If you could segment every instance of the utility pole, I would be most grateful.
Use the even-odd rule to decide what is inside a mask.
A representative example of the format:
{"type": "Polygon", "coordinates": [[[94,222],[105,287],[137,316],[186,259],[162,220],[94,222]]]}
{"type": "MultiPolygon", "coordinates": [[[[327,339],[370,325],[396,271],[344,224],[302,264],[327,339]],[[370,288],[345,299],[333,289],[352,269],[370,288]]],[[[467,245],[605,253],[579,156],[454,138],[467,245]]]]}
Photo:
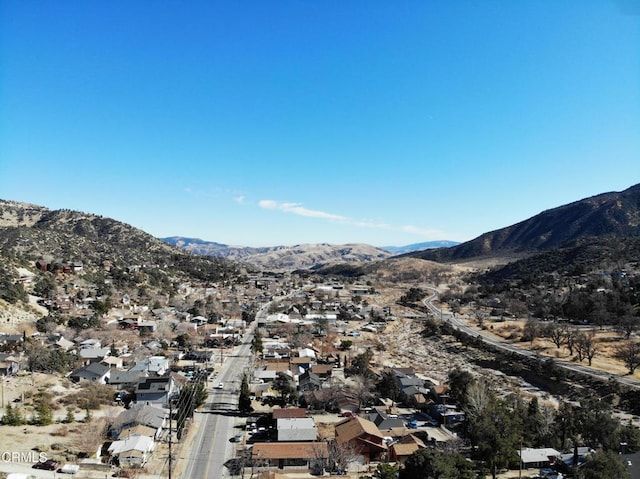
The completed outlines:
{"type": "Polygon", "coordinates": [[[172,404],[172,400],[170,397],[169,402],[169,423],[168,446],[168,454],[169,452],[168,461],[168,479],[172,479],[172,423],[173,413],[172,404]]]}

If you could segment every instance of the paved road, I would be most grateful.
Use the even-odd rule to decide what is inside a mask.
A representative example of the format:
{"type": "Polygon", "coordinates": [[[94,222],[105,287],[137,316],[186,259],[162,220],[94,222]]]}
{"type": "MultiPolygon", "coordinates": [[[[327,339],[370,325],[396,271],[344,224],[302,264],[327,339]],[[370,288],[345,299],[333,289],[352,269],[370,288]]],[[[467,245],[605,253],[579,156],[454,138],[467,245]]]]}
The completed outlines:
{"type": "MultiPolygon", "coordinates": [[[[251,342],[257,322],[257,317],[243,337],[243,343],[228,351],[225,355],[223,366],[217,376],[210,382],[208,402],[202,412],[196,413],[194,419],[197,428],[196,435],[192,442],[192,446],[185,451],[180,459],[184,464],[180,475],[181,479],[204,478],[210,478],[214,479],[232,477],[224,465],[226,461],[234,457],[236,444],[228,440],[239,432],[235,427],[245,422],[237,416],[237,410],[240,386],[242,377],[249,365],[252,357],[251,348],[251,342]],[[220,382],[224,385],[222,389],[216,388],[220,382]]],[[[258,314],[266,314],[265,308],[258,314]]]]}
{"type": "MultiPolygon", "coordinates": [[[[423,302],[432,313],[461,331],[472,336],[480,336],[484,342],[488,343],[496,347],[530,358],[536,358],[540,357],[536,352],[513,345],[496,339],[488,334],[471,327],[464,321],[457,317],[453,314],[444,312],[436,307],[433,302],[439,295],[438,289],[433,288],[428,288],[434,293],[423,301],[423,302]]],[[[608,380],[613,377],[621,384],[635,388],[640,388],[640,381],[628,377],[616,375],[572,362],[553,358],[555,365],[573,371],[579,372],[603,380],[608,380]]]]}

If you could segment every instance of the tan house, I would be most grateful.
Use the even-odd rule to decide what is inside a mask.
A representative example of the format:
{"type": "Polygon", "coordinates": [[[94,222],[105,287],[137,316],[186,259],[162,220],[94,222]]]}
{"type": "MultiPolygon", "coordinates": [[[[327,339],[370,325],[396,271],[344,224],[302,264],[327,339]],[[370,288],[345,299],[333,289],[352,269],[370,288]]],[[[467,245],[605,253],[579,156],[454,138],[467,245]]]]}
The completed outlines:
{"type": "Polygon", "coordinates": [[[288,468],[300,468],[315,469],[317,465],[325,463],[329,456],[327,442],[279,442],[277,443],[257,443],[252,446],[252,459],[258,467],[271,468],[276,467],[280,469],[288,468]]]}
{"type": "Polygon", "coordinates": [[[358,455],[362,456],[364,463],[378,460],[387,453],[387,447],[383,435],[374,423],[366,419],[357,416],[353,416],[335,425],[335,441],[340,446],[349,445],[358,455]]]}
{"type": "Polygon", "coordinates": [[[420,439],[412,434],[409,434],[404,436],[397,442],[391,445],[389,453],[390,461],[395,462],[404,463],[408,457],[419,450],[427,447],[425,443],[420,439]]]}

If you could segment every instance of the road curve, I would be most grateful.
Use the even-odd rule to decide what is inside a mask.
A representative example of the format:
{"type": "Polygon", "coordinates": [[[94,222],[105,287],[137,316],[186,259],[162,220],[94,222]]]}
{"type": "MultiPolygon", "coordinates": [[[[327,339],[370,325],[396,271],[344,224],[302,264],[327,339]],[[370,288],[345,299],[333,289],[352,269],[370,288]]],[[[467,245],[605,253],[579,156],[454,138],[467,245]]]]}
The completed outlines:
{"type": "MultiPolygon", "coordinates": [[[[434,305],[433,301],[439,296],[439,292],[436,288],[428,287],[434,294],[423,300],[423,304],[436,316],[449,323],[454,327],[463,332],[469,335],[479,337],[485,342],[495,347],[529,358],[538,358],[542,356],[533,351],[500,341],[482,331],[476,330],[460,319],[455,317],[455,314],[445,312],[434,305]]],[[[613,378],[619,383],[629,387],[640,389],[640,381],[627,377],[613,374],[569,361],[553,358],[555,365],[571,371],[582,373],[605,381],[613,378]]]]}

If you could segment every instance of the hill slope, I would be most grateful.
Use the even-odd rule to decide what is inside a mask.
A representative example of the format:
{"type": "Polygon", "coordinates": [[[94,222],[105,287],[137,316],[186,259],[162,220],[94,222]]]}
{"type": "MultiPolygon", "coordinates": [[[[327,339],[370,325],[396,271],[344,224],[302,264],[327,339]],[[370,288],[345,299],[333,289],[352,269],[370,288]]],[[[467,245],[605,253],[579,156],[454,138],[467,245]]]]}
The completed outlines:
{"type": "Polygon", "coordinates": [[[309,269],[336,263],[355,263],[375,261],[390,257],[391,253],[379,248],[364,244],[331,245],[322,243],[318,244],[305,244],[290,246],[263,247],[259,248],[230,246],[218,243],[205,241],[198,239],[179,237],[168,237],[161,240],[196,254],[223,257],[229,259],[250,263],[264,269],[282,269],[286,270],[309,269]]]}
{"type": "Polygon", "coordinates": [[[71,210],[53,210],[30,204],[0,200],[0,259],[5,263],[10,261],[16,265],[32,266],[38,258],[47,257],[56,262],[82,261],[86,267],[101,267],[104,261],[109,261],[114,267],[124,269],[132,265],[152,267],[162,276],[193,276],[199,279],[214,279],[237,268],[237,264],[218,258],[198,257],[171,246],[136,228],[109,218],[71,210]]]}
{"type": "Polygon", "coordinates": [[[431,250],[407,254],[409,256],[438,261],[464,260],[473,258],[497,256],[524,255],[564,247],[580,239],[609,236],[624,237],[633,237],[640,236],[640,183],[621,192],[604,193],[545,211],[529,219],[505,228],[486,233],[472,240],[450,248],[431,250]]]}

